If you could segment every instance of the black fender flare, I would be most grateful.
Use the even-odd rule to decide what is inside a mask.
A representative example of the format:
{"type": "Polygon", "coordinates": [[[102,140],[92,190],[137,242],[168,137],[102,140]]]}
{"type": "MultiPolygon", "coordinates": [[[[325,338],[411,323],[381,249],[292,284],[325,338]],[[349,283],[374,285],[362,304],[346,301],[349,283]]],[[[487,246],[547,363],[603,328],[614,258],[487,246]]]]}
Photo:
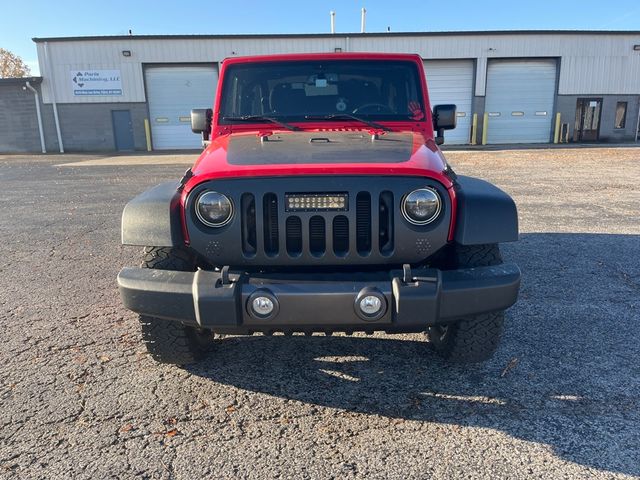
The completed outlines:
{"type": "Polygon", "coordinates": [[[512,198],[506,193],[494,185],[481,179],[465,176],[457,176],[455,187],[457,202],[456,219],[454,239],[457,243],[464,245],[474,245],[518,241],[518,219],[517,208],[512,198]]]}
{"type": "Polygon", "coordinates": [[[180,182],[173,181],[160,184],[140,194],[127,203],[122,214],[121,235],[122,245],[171,247],[184,244],[180,214],[179,192],[180,182]]]}

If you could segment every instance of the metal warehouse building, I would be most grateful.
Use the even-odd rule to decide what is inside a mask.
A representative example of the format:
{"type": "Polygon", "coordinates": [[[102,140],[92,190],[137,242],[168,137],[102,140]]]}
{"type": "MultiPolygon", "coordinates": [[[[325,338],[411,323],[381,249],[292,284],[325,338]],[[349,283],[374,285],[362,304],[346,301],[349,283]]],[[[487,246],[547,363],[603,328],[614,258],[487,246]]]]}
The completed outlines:
{"type": "MultiPolygon", "coordinates": [[[[59,151],[61,142],[65,151],[157,150],[199,148],[201,139],[190,132],[189,109],[211,107],[221,61],[228,56],[300,52],[415,52],[424,59],[432,104],[455,103],[458,107],[458,128],[447,135],[447,144],[476,144],[550,143],[555,141],[620,143],[637,141],[640,118],[640,32],[568,31],[523,31],[519,32],[367,33],[355,34],[247,35],[131,36],[62,38],[35,38],[42,78],[31,79],[30,86],[39,92],[44,143],[48,151],[59,151]]],[[[24,80],[0,80],[0,130],[0,151],[40,151],[33,89],[23,89],[24,80]],[[26,126],[18,135],[16,125],[26,126]]]]}

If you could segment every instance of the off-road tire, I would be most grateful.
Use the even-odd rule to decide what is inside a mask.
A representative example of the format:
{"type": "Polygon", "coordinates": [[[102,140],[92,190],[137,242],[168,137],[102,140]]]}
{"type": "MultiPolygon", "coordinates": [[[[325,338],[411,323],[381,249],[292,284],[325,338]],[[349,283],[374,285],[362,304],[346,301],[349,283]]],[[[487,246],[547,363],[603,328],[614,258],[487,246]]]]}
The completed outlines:
{"type": "Polygon", "coordinates": [[[142,268],[148,268],[164,270],[189,271],[195,271],[196,267],[196,262],[195,258],[190,252],[183,248],[156,247],[150,246],[143,249],[143,257],[141,265],[142,268]]]}
{"type": "MultiPolygon", "coordinates": [[[[143,341],[149,354],[158,362],[183,366],[197,361],[204,357],[211,345],[212,334],[209,330],[196,328],[174,321],[140,315],[139,318],[143,341]]],[[[195,271],[196,267],[196,258],[185,249],[162,247],[145,247],[143,253],[142,268],[151,268],[164,270],[195,271]]]]}
{"type": "MultiPolygon", "coordinates": [[[[503,311],[476,315],[464,318],[443,326],[433,326],[428,328],[427,335],[430,344],[439,355],[449,361],[459,363],[473,363],[486,361],[493,355],[499,344],[503,329],[504,317],[503,311]]],[[[449,260],[453,268],[467,268],[497,265],[503,263],[498,244],[475,245],[465,246],[455,244],[452,248],[449,260]]]]}

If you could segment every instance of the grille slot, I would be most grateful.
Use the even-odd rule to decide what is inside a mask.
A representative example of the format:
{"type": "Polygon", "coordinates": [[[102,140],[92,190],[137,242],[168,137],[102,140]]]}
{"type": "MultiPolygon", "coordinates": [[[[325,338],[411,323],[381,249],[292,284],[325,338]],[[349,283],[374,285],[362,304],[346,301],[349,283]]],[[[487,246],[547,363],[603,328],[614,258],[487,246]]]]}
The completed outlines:
{"type": "Polygon", "coordinates": [[[333,218],[333,248],[335,256],[344,256],[348,254],[349,248],[349,222],[347,217],[343,215],[339,215],[333,218]]]}
{"type": "Polygon", "coordinates": [[[256,208],[254,194],[246,193],[241,196],[241,220],[242,250],[245,255],[250,257],[255,256],[257,248],[256,217],[256,208]]]}
{"type": "Polygon", "coordinates": [[[264,240],[264,247],[265,253],[269,256],[274,256],[278,254],[279,248],[278,207],[278,201],[276,195],[272,193],[269,193],[263,196],[264,240]]]}
{"type": "Polygon", "coordinates": [[[371,195],[367,192],[358,192],[356,200],[356,247],[359,255],[364,256],[368,255],[371,251],[371,242],[372,238],[371,229],[371,195]]]}
{"type": "Polygon", "coordinates": [[[393,219],[393,193],[389,191],[385,191],[380,194],[379,203],[379,243],[380,253],[383,255],[388,256],[393,253],[394,245],[394,238],[393,234],[394,230],[393,219]]]}
{"type": "Polygon", "coordinates": [[[289,216],[286,221],[286,247],[288,255],[295,257],[301,255],[302,251],[302,223],[300,218],[296,216],[289,216]]]}
{"type": "Polygon", "coordinates": [[[318,257],[324,255],[326,248],[326,238],[325,221],[323,217],[317,215],[312,217],[311,218],[309,224],[309,250],[312,255],[318,257]]]}

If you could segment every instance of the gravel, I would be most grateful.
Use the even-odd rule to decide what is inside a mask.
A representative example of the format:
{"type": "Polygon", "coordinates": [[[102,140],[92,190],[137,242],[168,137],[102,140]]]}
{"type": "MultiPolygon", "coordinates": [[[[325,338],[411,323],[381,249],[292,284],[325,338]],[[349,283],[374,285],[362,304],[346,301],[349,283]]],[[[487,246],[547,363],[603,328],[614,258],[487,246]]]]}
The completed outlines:
{"type": "Polygon", "coordinates": [[[229,337],[219,340],[208,359],[185,370],[154,363],[143,351],[136,316],[122,308],[114,281],[120,267],[139,263],[140,251],[119,245],[119,216],[126,201],[151,185],[181,176],[185,165],[106,165],[61,167],[55,165],[91,159],[87,156],[0,156],[0,327],[0,478],[9,478],[293,478],[628,478],[640,476],[640,187],[640,148],[450,151],[446,153],[457,172],[490,179],[517,199],[521,225],[521,242],[503,246],[504,257],[519,264],[524,274],[520,300],[508,313],[504,340],[496,356],[483,366],[450,366],[431,353],[419,335],[332,337],[229,337]]]}

